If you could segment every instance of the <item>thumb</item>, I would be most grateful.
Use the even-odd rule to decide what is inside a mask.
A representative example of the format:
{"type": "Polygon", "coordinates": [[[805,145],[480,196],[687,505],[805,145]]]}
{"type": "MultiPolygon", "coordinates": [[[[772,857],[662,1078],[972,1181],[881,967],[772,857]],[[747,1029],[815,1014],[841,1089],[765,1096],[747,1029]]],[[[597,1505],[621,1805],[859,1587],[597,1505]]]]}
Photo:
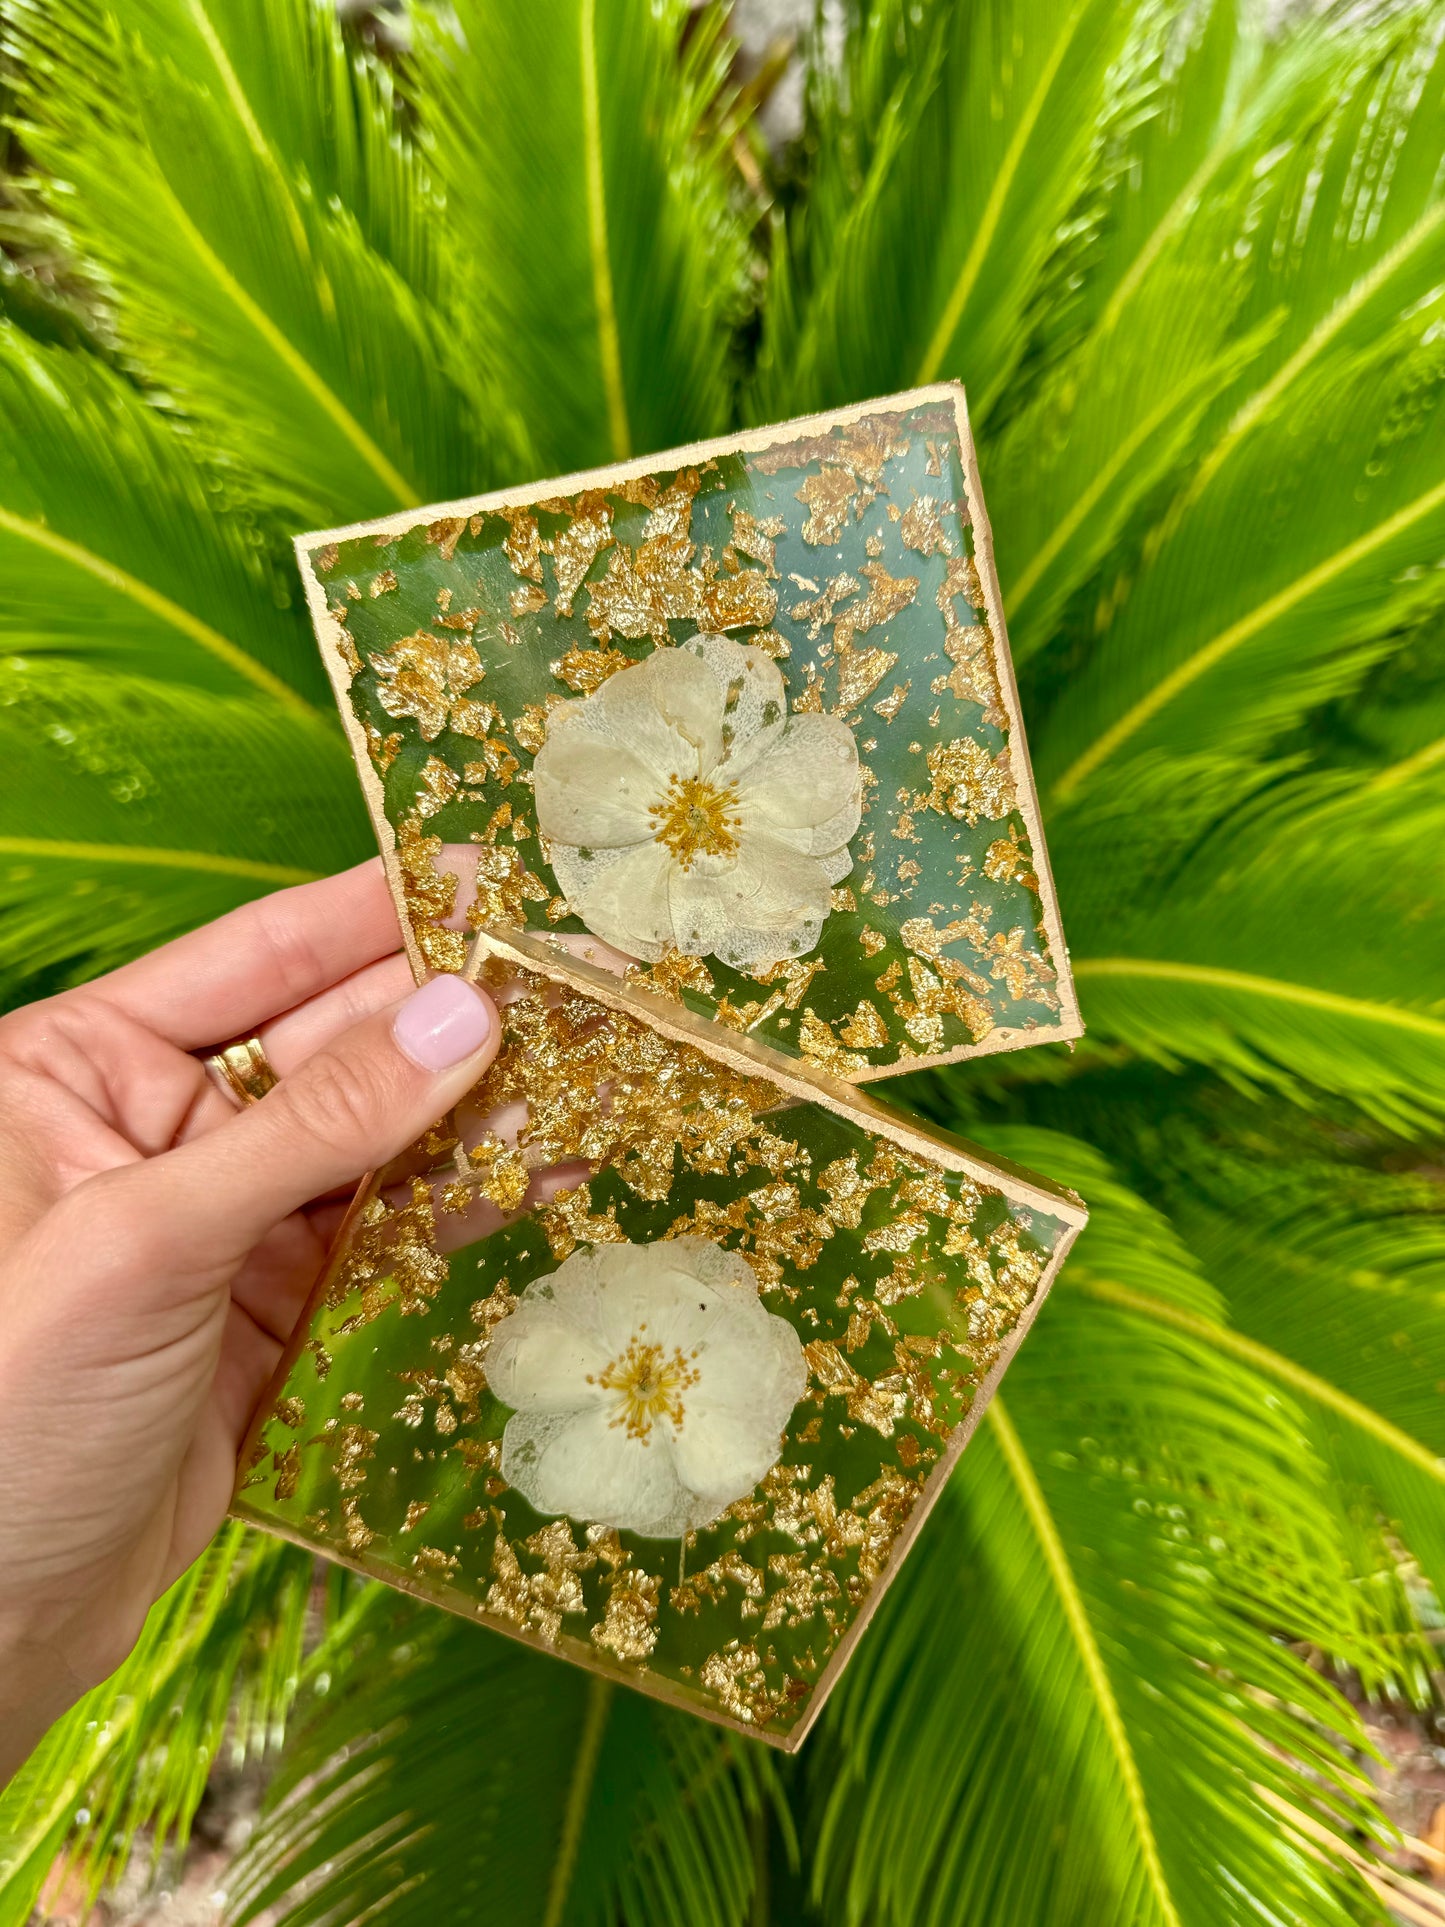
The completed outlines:
{"type": "Polygon", "coordinates": [[[196,1274],[195,1255],[203,1253],[201,1269],[236,1262],[292,1210],[386,1162],[427,1130],[473,1086],[495,1058],[501,1031],[494,1003],[484,992],[455,975],[440,975],[390,1009],[373,1014],[328,1044],[225,1126],[124,1173],[136,1187],[148,1190],[165,1272],[196,1274]]]}

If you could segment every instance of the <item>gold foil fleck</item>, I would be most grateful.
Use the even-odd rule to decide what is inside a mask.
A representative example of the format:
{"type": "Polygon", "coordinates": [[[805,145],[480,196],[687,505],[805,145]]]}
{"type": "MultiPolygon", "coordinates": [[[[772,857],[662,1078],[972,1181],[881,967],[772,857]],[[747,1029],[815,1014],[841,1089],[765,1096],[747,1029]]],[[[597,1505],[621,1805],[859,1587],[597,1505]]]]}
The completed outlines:
{"type": "Polygon", "coordinates": [[[953,554],[952,541],[943,524],[938,503],[934,497],[926,495],[916,498],[910,507],[903,512],[899,526],[900,534],[905,546],[925,557],[938,553],[948,556],[953,554]]]}
{"type": "Polygon", "coordinates": [[[887,1028],[875,1007],[864,1000],[860,1000],[852,1016],[841,1025],[838,1035],[843,1043],[857,1050],[878,1049],[884,1047],[889,1041],[887,1028]]]}
{"type": "Polygon", "coordinates": [[[617,1573],[610,1586],[603,1620],[590,1628],[590,1637],[595,1644],[625,1662],[635,1663],[646,1661],[657,1643],[656,1619],[661,1582],[656,1576],[632,1569],[625,1569],[617,1573]]]}
{"type": "Polygon", "coordinates": [[[827,463],[807,476],[795,493],[795,498],[810,510],[801,530],[803,540],[812,546],[833,546],[839,541],[858,490],[858,480],[846,467],[827,463]]]}
{"type": "Polygon", "coordinates": [[[390,717],[416,719],[423,739],[433,741],[446,727],[470,735],[484,735],[494,720],[492,705],[471,699],[467,693],[483,680],[485,671],[473,643],[419,630],[372,657],[371,667],[378,680],[377,699],[390,717]]]}
{"type": "Polygon", "coordinates": [[[411,1567],[420,1575],[431,1578],[450,1578],[459,1565],[458,1557],[434,1546],[422,1546],[411,1559],[411,1567]]]}
{"type": "Polygon", "coordinates": [[[513,589],[509,595],[509,606],[512,616],[518,618],[537,613],[547,605],[546,591],[539,584],[525,583],[513,589]]]}
{"type": "Polygon", "coordinates": [[[395,591],[398,587],[398,578],[395,570],[389,568],[379,572],[371,581],[369,592],[373,600],[384,594],[395,591]]]}
{"type": "Polygon", "coordinates": [[[522,507],[502,510],[509,525],[509,532],[503,543],[503,552],[513,573],[536,584],[542,583],[541,541],[536,519],[530,509],[522,507]]]}
{"type": "Polygon", "coordinates": [[[633,659],[617,649],[595,649],[573,648],[562,658],[551,665],[551,674],[576,692],[591,694],[615,673],[632,666],[633,659]]]}
{"type": "Polygon", "coordinates": [[[776,563],[776,538],[784,534],[787,522],[781,517],[757,518],[745,509],[734,506],[731,510],[733,532],[731,544],[724,549],[722,559],[726,567],[735,571],[741,567],[737,557],[744,556],[760,564],[769,577],[776,579],[778,574],[776,563]]]}
{"type": "Polygon", "coordinates": [[[566,529],[556,537],[553,552],[556,609],[559,616],[571,616],[573,600],[597,557],[614,540],[610,511],[601,491],[590,491],[577,499],[575,516],[566,529]]]}
{"type": "Polygon", "coordinates": [[[443,517],[429,525],[425,533],[425,541],[437,547],[442,560],[449,563],[453,558],[459,538],[467,527],[466,517],[443,517]]]}
{"type": "Polygon", "coordinates": [[[1007,751],[1001,752],[996,761],[975,738],[965,737],[931,747],[925,756],[931,785],[929,791],[915,799],[914,808],[927,808],[967,821],[971,828],[981,819],[996,820],[1011,814],[1017,805],[1014,783],[1007,765],[1007,751]]]}

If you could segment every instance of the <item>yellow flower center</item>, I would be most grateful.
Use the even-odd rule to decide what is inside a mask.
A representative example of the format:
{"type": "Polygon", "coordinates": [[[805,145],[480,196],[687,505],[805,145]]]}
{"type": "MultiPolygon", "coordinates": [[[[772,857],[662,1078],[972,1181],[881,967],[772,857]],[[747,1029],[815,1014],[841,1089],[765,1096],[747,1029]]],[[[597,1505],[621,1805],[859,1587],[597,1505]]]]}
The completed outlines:
{"type": "Polygon", "coordinates": [[[643,1341],[644,1323],[623,1352],[611,1361],[602,1373],[587,1379],[620,1395],[611,1426],[625,1426],[628,1436],[648,1443],[654,1421],[664,1416],[676,1427],[682,1426],[684,1415],[683,1394],[698,1382],[699,1375],[678,1347],[668,1357],[662,1345],[643,1341]]]}
{"type": "Polygon", "coordinates": [[[652,806],[649,813],[654,826],[653,836],[676,856],[684,872],[690,869],[699,855],[731,857],[737,853],[741,817],[737,809],[737,792],[735,784],[715,785],[699,778],[682,778],[673,773],[663,800],[652,806]]]}

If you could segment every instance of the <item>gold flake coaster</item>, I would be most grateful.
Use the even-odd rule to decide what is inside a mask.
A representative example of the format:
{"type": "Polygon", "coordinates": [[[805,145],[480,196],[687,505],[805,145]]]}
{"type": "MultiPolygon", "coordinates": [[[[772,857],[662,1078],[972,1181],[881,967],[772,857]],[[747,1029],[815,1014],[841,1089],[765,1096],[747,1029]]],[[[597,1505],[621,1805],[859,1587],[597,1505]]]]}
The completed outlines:
{"type": "Polygon", "coordinates": [[[849,1086],[525,933],[483,933],[466,962],[501,998],[505,1037],[499,1060],[467,1101],[362,1193],[250,1434],[234,1509],[241,1517],[448,1609],[789,1750],[799,1745],[970,1436],[1086,1216],[1076,1196],[909,1118],[849,1086]]]}
{"type": "Polygon", "coordinates": [[[298,553],[319,638],[352,741],[416,970],[461,968],[469,929],[504,926],[569,933],[636,982],[851,1081],[1081,1034],[1031,778],[963,390],[942,385],[601,470],[298,538],[298,553]]]}

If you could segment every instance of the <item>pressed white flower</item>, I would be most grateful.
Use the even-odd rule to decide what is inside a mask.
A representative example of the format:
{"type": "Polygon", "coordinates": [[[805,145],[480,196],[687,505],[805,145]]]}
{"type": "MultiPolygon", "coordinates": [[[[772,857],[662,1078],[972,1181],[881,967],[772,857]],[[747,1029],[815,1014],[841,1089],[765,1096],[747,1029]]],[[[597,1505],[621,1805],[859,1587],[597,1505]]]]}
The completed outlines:
{"type": "Polygon", "coordinates": [[[754,1487],[779,1457],[783,1428],[807,1385],[807,1366],[794,1327],[762,1306],[755,1275],[744,1259],[700,1238],[686,1237],[643,1246],[619,1243],[579,1251],[524,1291],[516,1308],[496,1324],[484,1358],[485,1375],[497,1399],[514,1409],[503,1434],[502,1475],[539,1512],[669,1539],[711,1522],[754,1487]]]}
{"type": "Polygon", "coordinates": [[[861,819],[861,781],[854,733],[839,718],[813,713],[788,715],[782,676],[764,651],[705,633],[612,675],[591,696],[555,707],[534,769],[537,818],[561,892],[594,935],[629,955],[654,961],[670,947],[688,955],[712,955],[739,969],[802,954],[815,946],[830,905],[830,891],[853,867],[847,846],[861,819]]]}

